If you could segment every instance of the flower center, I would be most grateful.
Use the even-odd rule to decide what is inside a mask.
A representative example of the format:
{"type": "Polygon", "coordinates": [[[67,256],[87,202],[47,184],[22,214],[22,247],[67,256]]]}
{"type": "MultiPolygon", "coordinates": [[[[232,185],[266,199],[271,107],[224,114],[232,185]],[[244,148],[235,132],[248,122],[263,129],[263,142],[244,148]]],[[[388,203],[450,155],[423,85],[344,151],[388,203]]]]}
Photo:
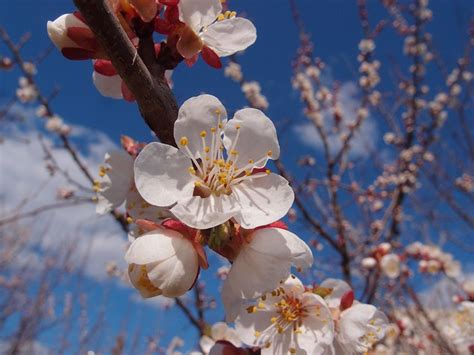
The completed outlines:
{"type": "Polygon", "coordinates": [[[282,300],[276,304],[279,309],[278,312],[280,316],[277,320],[279,324],[283,325],[293,323],[297,321],[300,322],[300,318],[304,317],[306,313],[305,309],[299,299],[290,297],[285,295],[282,300]]]}
{"type": "Polygon", "coordinates": [[[224,125],[221,120],[221,111],[217,109],[215,112],[218,118],[218,123],[217,127],[210,127],[209,130],[203,130],[198,133],[200,138],[192,137],[192,138],[201,140],[201,147],[198,158],[190,151],[188,137],[182,136],[178,142],[181,149],[183,149],[192,160],[193,166],[189,167],[188,171],[194,178],[195,189],[194,194],[203,197],[207,197],[213,194],[217,196],[224,194],[230,195],[232,191],[232,187],[248,179],[252,179],[266,176],[270,174],[270,170],[255,172],[254,168],[265,162],[268,158],[272,156],[272,152],[268,151],[266,155],[256,161],[251,159],[243,164],[239,160],[239,152],[236,148],[239,140],[241,129],[240,125],[235,126],[237,132],[230,148],[224,156],[224,147],[222,139],[224,125]]]}
{"type": "MultiPolygon", "coordinates": [[[[271,292],[272,297],[282,297],[278,302],[274,303],[276,310],[277,316],[272,317],[270,320],[279,335],[283,333],[290,327],[293,332],[298,333],[302,332],[298,329],[303,325],[303,320],[309,313],[308,309],[303,304],[300,299],[286,294],[284,289],[281,287],[271,292]]],[[[264,302],[267,296],[263,295],[257,305],[251,306],[247,308],[247,313],[253,313],[266,308],[264,302]]],[[[257,338],[261,334],[255,334],[257,338]]],[[[316,309],[316,313],[320,312],[316,309]]]]}
{"type": "Polygon", "coordinates": [[[286,333],[284,336],[292,340],[290,342],[289,354],[297,354],[297,342],[296,344],[297,335],[303,333],[302,327],[306,317],[317,317],[322,323],[327,324],[330,320],[319,303],[306,302],[303,297],[304,293],[299,292],[295,289],[289,292],[280,286],[269,294],[261,296],[256,304],[251,306],[246,309],[248,313],[254,313],[260,311],[271,312],[275,315],[270,318],[271,327],[262,324],[263,328],[262,332],[256,330],[254,335],[256,340],[260,338],[259,345],[267,348],[272,346],[271,340],[277,336],[286,333]],[[277,301],[273,301],[275,297],[277,301]]]}

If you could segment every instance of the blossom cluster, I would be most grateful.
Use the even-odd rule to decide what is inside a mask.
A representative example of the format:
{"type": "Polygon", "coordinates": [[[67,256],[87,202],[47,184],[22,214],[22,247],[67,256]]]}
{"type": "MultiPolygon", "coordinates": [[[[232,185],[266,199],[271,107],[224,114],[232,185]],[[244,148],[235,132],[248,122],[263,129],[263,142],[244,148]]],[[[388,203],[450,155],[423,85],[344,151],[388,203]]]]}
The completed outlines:
{"type": "Polygon", "coordinates": [[[449,277],[455,278],[459,276],[461,272],[461,265],[458,261],[454,259],[452,254],[444,252],[437,246],[424,244],[419,242],[414,242],[406,247],[406,252],[408,256],[418,261],[419,271],[423,273],[435,274],[443,272],[449,277]]]}
{"type": "Polygon", "coordinates": [[[265,168],[267,161],[278,158],[280,150],[274,125],[262,112],[254,109],[244,109],[236,112],[233,119],[227,121],[227,112],[216,96],[202,95],[187,100],[180,109],[174,129],[175,138],[179,149],[162,143],[151,143],[145,146],[124,137],[123,142],[126,152],[115,152],[108,154],[95,187],[98,193],[97,212],[104,213],[125,203],[128,221],[132,226],[130,236],[132,243],[126,257],[130,265],[129,273],[132,281],[145,298],[161,294],[172,298],[181,295],[193,286],[200,268],[207,268],[206,245],[233,263],[223,288],[224,302],[229,313],[234,303],[240,299],[253,298],[273,288],[289,275],[291,264],[301,269],[312,265],[312,255],[308,246],[279,221],[289,210],[293,202],[293,191],[285,179],[265,168]],[[248,275],[244,281],[240,276],[244,274],[248,275]]]}
{"type": "MultiPolygon", "coordinates": [[[[256,29],[250,20],[236,16],[236,12],[224,11],[220,0],[203,0],[199,1],[189,0],[107,0],[108,6],[115,13],[133,45],[138,48],[140,37],[144,32],[154,32],[161,36],[162,40],[154,45],[156,61],[167,71],[168,80],[172,70],[183,61],[191,67],[201,56],[206,63],[215,68],[222,68],[221,57],[226,57],[244,50],[256,41],[256,29]]],[[[84,18],[79,12],[65,14],[47,24],[48,35],[55,45],[66,58],[73,60],[93,60],[93,83],[102,95],[113,98],[135,101],[133,94],[119,76],[110,59],[105,52],[84,18]]]]}
{"type": "Polygon", "coordinates": [[[427,274],[437,274],[442,272],[451,278],[458,278],[461,274],[461,265],[458,261],[454,259],[452,254],[444,252],[437,246],[424,244],[419,242],[415,242],[410,244],[399,253],[393,251],[392,246],[388,243],[382,243],[374,248],[371,255],[362,259],[361,264],[364,269],[371,269],[376,267],[380,269],[384,275],[391,279],[397,279],[404,271],[406,275],[409,269],[406,264],[410,259],[418,262],[418,269],[420,273],[427,274]]]}
{"type": "MultiPolygon", "coordinates": [[[[214,252],[228,260],[231,266],[221,272],[224,281],[221,293],[227,322],[235,322],[235,331],[220,323],[214,325],[201,341],[202,351],[212,353],[226,352],[226,348],[240,348],[244,344],[252,349],[260,348],[262,353],[321,354],[349,354],[366,352],[383,337],[388,320],[375,306],[355,302],[353,290],[343,281],[329,279],[318,285],[306,286],[291,273],[293,267],[299,272],[312,266],[313,256],[310,247],[281,221],[291,210],[295,194],[286,179],[267,168],[267,162],[280,158],[280,148],[274,123],[259,109],[267,109],[268,103],[257,82],[245,82],[239,65],[233,62],[226,70],[226,75],[239,82],[246,97],[253,107],[239,110],[229,119],[226,109],[217,97],[205,94],[190,98],[181,105],[173,129],[174,145],[155,142],[144,144],[125,136],[121,139],[123,150],[108,153],[94,184],[98,214],[106,214],[124,204],[130,244],[125,255],[130,281],[144,299],[159,296],[177,298],[194,287],[201,271],[209,267],[208,254],[214,252]]],[[[153,39],[153,31],[164,38],[151,49],[162,70],[160,81],[182,61],[191,67],[200,57],[212,67],[222,68],[221,58],[245,49],[256,41],[256,29],[249,20],[237,17],[235,12],[224,11],[221,0],[107,0],[109,8],[118,18],[132,45],[138,49],[144,36],[153,39]]],[[[82,15],[77,12],[63,15],[47,25],[49,37],[65,57],[75,60],[93,60],[93,83],[103,95],[129,101],[136,100],[82,15]]],[[[318,81],[323,62],[307,63],[294,80],[308,106],[308,116],[317,121],[323,110],[330,108],[335,121],[342,117],[342,107],[333,103],[331,91],[318,81]],[[319,88],[313,90],[313,80],[319,88]]],[[[361,74],[371,80],[370,88],[377,84],[376,69],[366,60],[361,74]]],[[[357,110],[357,123],[352,123],[351,130],[369,115],[365,106],[357,110]]],[[[364,57],[374,50],[368,41],[360,47],[364,57]]],[[[109,265],[109,275],[119,275],[115,266],[109,265]]],[[[52,126],[61,126],[60,118],[50,119],[52,126]]],[[[380,255],[382,265],[386,265],[387,255],[380,255]]]]}
{"type": "Polygon", "coordinates": [[[281,282],[278,288],[271,292],[263,295],[253,304],[241,310],[236,320],[236,328],[242,339],[247,345],[260,347],[263,354],[345,354],[364,353],[371,349],[373,345],[383,338],[388,322],[387,317],[374,306],[360,303],[354,300],[354,292],[344,281],[333,279],[327,279],[318,286],[306,286],[292,274],[287,280],[281,282]]]}
{"type": "Polygon", "coordinates": [[[371,269],[375,267],[379,267],[383,274],[389,278],[394,279],[400,276],[401,268],[401,264],[400,266],[401,259],[398,255],[392,252],[392,246],[388,243],[381,243],[372,250],[371,256],[366,257],[361,261],[362,267],[367,269],[371,269]]]}
{"type": "MultiPolygon", "coordinates": [[[[18,81],[18,87],[16,91],[16,97],[21,103],[30,104],[38,101],[42,102],[38,89],[34,81],[34,77],[37,73],[37,69],[35,64],[31,62],[22,62],[22,70],[25,76],[21,76],[18,81]]],[[[70,126],[65,123],[61,117],[50,112],[49,108],[43,104],[41,104],[36,110],[36,116],[45,120],[45,127],[48,131],[65,136],[69,134],[71,129],[70,126]]]]}
{"type": "Polygon", "coordinates": [[[428,321],[422,317],[421,319],[415,318],[410,314],[417,311],[414,307],[400,308],[393,312],[391,322],[385,328],[385,337],[379,342],[374,347],[370,354],[377,354],[420,353],[424,354],[431,353],[439,354],[448,352],[465,355],[471,354],[473,350],[474,314],[474,303],[470,300],[461,300],[455,307],[451,307],[448,303],[441,308],[429,308],[424,311],[431,321],[431,324],[436,326],[440,331],[438,336],[420,331],[420,327],[429,326],[428,321]],[[441,337],[445,339],[445,343],[441,343],[444,348],[441,353],[439,347],[441,341],[441,337]]]}
{"type": "MultiPolygon", "coordinates": [[[[305,287],[296,277],[290,274],[292,265],[299,270],[312,266],[313,257],[309,247],[279,220],[287,214],[293,202],[293,192],[286,180],[265,168],[267,161],[278,158],[280,150],[274,126],[270,119],[257,109],[245,109],[237,111],[232,119],[228,120],[225,108],[215,96],[202,95],[187,100],[180,108],[174,131],[177,148],[161,143],[140,144],[125,136],[122,141],[125,150],[109,153],[99,173],[100,177],[95,186],[98,193],[97,212],[104,213],[125,203],[130,230],[130,246],[125,257],[129,265],[128,273],[131,282],[145,298],[157,296],[178,297],[192,288],[198,277],[200,270],[208,268],[207,248],[228,259],[232,264],[225,272],[222,298],[228,322],[235,321],[237,333],[242,343],[250,347],[261,347],[263,353],[332,353],[336,347],[342,353],[364,352],[382,337],[387,320],[374,306],[355,303],[351,288],[342,281],[328,280],[317,286],[305,287]]],[[[241,343],[230,337],[226,341],[238,347],[241,343]]]]}
{"type": "MultiPolygon", "coordinates": [[[[388,320],[384,314],[371,305],[360,303],[354,299],[354,291],[343,281],[335,279],[327,279],[319,285],[305,286],[295,275],[290,275],[286,280],[282,280],[275,290],[264,294],[254,302],[243,304],[235,321],[235,330],[222,322],[215,323],[201,339],[200,344],[203,354],[246,354],[248,349],[260,348],[262,354],[344,354],[367,353],[375,344],[380,342],[393,324],[389,324],[388,320]]],[[[193,355],[202,354],[193,351],[193,355]]]]}

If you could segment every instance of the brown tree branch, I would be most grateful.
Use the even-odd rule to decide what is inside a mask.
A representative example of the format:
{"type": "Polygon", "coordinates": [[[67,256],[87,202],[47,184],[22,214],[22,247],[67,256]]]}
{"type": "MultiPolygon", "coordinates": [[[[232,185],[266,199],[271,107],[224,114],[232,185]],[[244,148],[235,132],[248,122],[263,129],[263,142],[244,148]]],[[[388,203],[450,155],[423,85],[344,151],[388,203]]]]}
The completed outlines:
{"type": "Polygon", "coordinates": [[[141,114],[147,124],[150,128],[163,143],[174,145],[173,128],[177,116],[178,108],[175,98],[164,77],[164,68],[157,66],[157,78],[152,75],[128,37],[116,16],[107,5],[104,0],[73,0],[79,10],[117,71],[135,97],[141,114]]]}
{"type": "Polygon", "coordinates": [[[176,305],[180,308],[188,319],[192,324],[199,332],[201,335],[204,334],[204,327],[205,325],[200,322],[200,320],[195,317],[190,310],[182,300],[178,298],[175,298],[176,305]]]}

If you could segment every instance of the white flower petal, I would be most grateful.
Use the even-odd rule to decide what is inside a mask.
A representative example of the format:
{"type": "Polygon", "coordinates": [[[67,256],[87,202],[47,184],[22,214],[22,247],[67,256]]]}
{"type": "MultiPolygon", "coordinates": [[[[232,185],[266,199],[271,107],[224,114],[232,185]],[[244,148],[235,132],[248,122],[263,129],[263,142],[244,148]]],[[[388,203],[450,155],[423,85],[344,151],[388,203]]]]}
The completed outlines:
{"type": "Polygon", "coordinates": [[[342,312],[339,322],[339,329],[338,340],[341,346],[352,353],[353,352],[362,352],[367,351],[370,347],[372,343],[365,341],[364,335],[370,332],[378,338],[373,340],[381,339],[384,335],[385,329],[388,321],[385,315],[372,305],[364,304],[356,304],[342,312]],[[369,324],[372,320],[374,324],[369,324]]]}
{"type": "Polygon", "coordinates": [[[245,246],[234,261],[225,283],[229,283],[232,290],[236,293],[236,297],[251,299],[257,297],[266,292],[274,290],[282,280],[286,280],[290,272],[291,264],[300,267],[307,267],[311,265],[313,260],[312,254],[308,246],[294,234],[285,230],[276,228],[264,228],[255,231],[252,236],[252,240],[249,245],[245,246]]]}
{"type": "Polygon", "coordinates": [[[241,347],[242,346],[242,342],[236,330],[232,328],[228,328],[225,337],[225,339],[237,347],[241,347]]]}
{"type": "Polygon", "coordinates": [[[101,95],[112,98],[117,99],[123,99],[122,89],[121,91],[122,80],[119,75],[110,76],[106,76],[94,71],[92,75],[94,85],[101,95]]]}
{"type": "Polygon", "coordinates": [[[296,267],[305,269],[310,267],[313,263],[313,256],[311,251],[307,244],[293,233],[287,230],[278,228],[263,228],[255,231],[249,246],[254,250],[262,254],[268,253],[282,259],[286,258],[290,260],[292,265],[296,267]]]}
{"type": "Polygon", "coordinates": [[[106,154],[104,162],[109,168],[105,176],[99,179],[100,185],[100,189],[98,195],[98,202],[96,206],[96,212],[100,214],[104,214],[115,208],[120,206],[124,201],[133,183],[133,159],[130,155],[123,151],[114,151],[106,154]]]}
{"type": "Polygon", "coordinates": [[[278,337],[274,338],[275,340],[271,343],[270,347],[266,347],[261,349],[261,355],[266,355],[285,354],[289,354],[289,350],[291,345],[291,342],[293,337],[291,333],[292,332],[286,331],[283,333],[278,335],[278,337]]]}
{"type": "Polygon", "coordinates": [[[182,236],[177,232],[165,229],[161,229],[155,231],[149,232],[134,240],[130,246],[125,256],[125,260],[130,264],[144,265],[150,263],[152,263],[168,259],[176,254],[176,242],[173,242],[174,239],[182,239],[182,236]]]}
{"type": "Polygon", "coordinates": [[[304,285],[303,284],[300,279],[293,275],[291,275],[279,286],[285,290],[285,294],[291,295],[293,297],[298,297],[298,298],[304,293],[305,289],[304,285]]]}
{"type": "Polygon", "coordinates": [[[164,144],[155,142],[147,145],[138,156],[134,165],[136,188],[143,198],[150,204],[161,207],[170,206],[178,200],[191,196],[194,189],[194,184],[191,176],[188,172],[191,163],[187,157],[181,154],[179,150],[171,146],[164,144]]]}
{"type": "Polygon", "coordinates": [[[222,195],[218,197],[211,195],[209,197],[203,198],[199,196],[194,196],[179,201],[170,211],[181,221],[188,226],[197,229],[207,229],[222,224],[234,216],[238,213],[238,209],[233,200],[228,195],[222,195]]]}
{"type": "MultiPolygon", "coordinates": [[[[334,337],[334,324],[331,311],[330,310],[322,297],[311,293],[306,292],[300,299],[306,308],[311,311],[317,308],[318,310],[318,316],[316,312],[312,312],[305,318],[303,322],[305,330],[302,329],[302,334],[298,334],[298,340],[301,340],[301,344],[305,343],[307,347],[312,338],[313,344],[315,341],[320,344],[332,344],[334,337]]],[[[316,352],[307,350],[309,355],[316,352]]]]}
{"type": "Polygon", "coordinates": [[[293,204],[294,198],[294,193],[287,180],[280,176],[275,174],[269,174],[268,176],[245,180],[243,182],[232,187],[232,196],[241,207],[240,212],[235,218],[238,223],[244,228],[249,229],[272,223],[284,217],[293,204]]]}
{"type": "Polygon", "coordinates": [[[204,353],[205,354],[209,354],[209,353],[211,349],[214,345],[215,344],[215,340],[206,335],[205,335],[203,336],[202,336],[199,343],[201,348],[204,353]]]}
{"type": "Polygon", "coordinates": [[[222,6],[220,0],[181,0],[178,5],[180,16],[180,20],[185,23],[192,28],[195,32],[199,32],[202,28],[209,25],[214,22],[222,11],[222,6]]]}
{"type": "Polygon", "coordinates": [[[236,112],[232,120],[228,122],[224,129],[224,144],[228,152],[233,149],[238,151],[238,159],[237,166],[246,166],[251,158],[255,163],[263,158],[267,158],[255,166],[258,167],[264,167],[268,158],[277,159],[280,154],[280,150],[275,127],[272,122],[262,111],[251,108],[246,108],[236,112]],[[238,130],[239,132],[238,142],[235,142],[238,130]],[[271,158],[267,155],[271,151],[271,158]],[[239,129],[235,128],[240,125],[239,129]]]}
{"type": "MultiPolygon", "coordinates": [[[[234,262],[226,280],[225,284],[229,283],[236,294],[236,297],[245,298],[254,298],[259,296],[263,293],[275,289],[280,281],[287,278],[290,272],[291,262],[288,258],[280,260],[277,255],[261,254],[250,248],[247,248],[241,252],[234,262]]],[[[272,242],[268,242],[267,248],[273,248],[272,242]]]]}
{"type": "MultiPolygon", "coordinates": [[[[241,298],[241,295],[237,296],[237,292],[235,292],[230,283],[226,280],[223,285],[221,293],[222,302],[225,310],[225,320],[229,323],[234,321],[243,307],[245,300],[241,298]]],[[[239,332],[241,336],[242,334],[239,332]]]]}
{"type": "Polygon", "coordinates": [[[340,306],[342,296],[353,289],[344,281],[338,279],[334,279],[330,278],[331,279],[327,279],[320,284],[320,287],[324,288],[328,288],[332,289],[331,294],[325,297],[325,301],[330,308],[334,308],[338,309],[340,306]]]}
{"type": "Polygon", "coordinates": [[[380,265],[383,272],[386,276],[392,279],[393,279],[397,278],[400,274],[400,259],[398,255],[394,254],[388,254],[383,256],[380,262],[380,265]]]}
{"type": "Polygon", "coordinates": [[[174,126],[174,135],[176,143],[187,156],[186,150],[182,148],[179,144],[182,137],[188,138],[188,147],[194,157],[200,158],[204,147],[200,135],[203,130],[207,134],[205,138],[206,146],[211,147],[212,137],[210,129],[217,128],[219,123],[224,125],[227,121],[227,113],[225,108],[217,98],[211,95],[201,95],[187,99],[179,109],[178,118],[174,126]]]}
{"type": "Polygon", "coordinates": [[[211,328],[211,333],[212,337],[215,341],[219,340],[223,340],[228,330],[228,327],[226,323],[222,322],[216,322],[211,328]]]}
{"type": "Polygon", "coordinates": [[[211,48],[219,57],[223,57],[228,56],[240,51],[244,50],[255,42],[257,37],[256,29],[252,22],[243,18],[236,17],[216,22],[203,31],[201,37],[205,44],[211,48]]]}
{"type": "MultiPolygon", "coordinates": [[[[177,254],[165,260],[152,265],[148,264],[147,267],[148,276],[153,285],[159,288],[164,296],[169,297],[177,297],[182,295],[190,289],[194,283],[197,277],[199,271],[198,258],[196,251],[189,240],[181,237],[173,237],[171,240],[172,245],[177,254]]],[[[141,236],[138,240],[142,238],[141,236]]]]}
{"type": "Polygon", "coordinates": [[[323,354],[322,349],[324,349],[324,345],[330,345],[320,341],[321,333],[320,331],[321,325],[320,323],[315,321],[313,316],[312,318],[306,318],[302,327],[299,328],[301,332],[295,337],[296,343],[296,349],[300,351],[301,354],[323,354]]]}
{"type": "Polygon", "coordinates": [[[271,320],[272,317],[279,317],[275,310],[260,310],[256,313],[249,313],[244,306],[243,308],[241,308],[237,318],[235,320],[235,325],[237,332],[244,343],[250,346],[264,345],[266,340],[264,336],[257,338],[255,336],[255,332],[257,331],[265,335],[264,333],[269,332],[269,328],[273,327],[271,320]]]}
{"type": "Polygon", "coordinates": [[[145,219],[153,221],[159,223],[165,219],[173,217],[168,208],[159,207],[153,206],[146,202],[141,196],[138,192],[134,186],[127,194],[126,203],[126,207],[127,213],[133,220],[140,219],[145,219]]]}

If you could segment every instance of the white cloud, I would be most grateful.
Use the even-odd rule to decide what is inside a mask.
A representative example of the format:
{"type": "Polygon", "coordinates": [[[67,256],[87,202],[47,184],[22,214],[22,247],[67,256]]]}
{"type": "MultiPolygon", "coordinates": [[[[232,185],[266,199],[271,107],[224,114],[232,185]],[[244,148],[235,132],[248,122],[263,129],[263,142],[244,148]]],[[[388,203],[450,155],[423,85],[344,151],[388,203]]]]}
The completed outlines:
{"type": "MultiPolygon", "coordinates": [[[[347,133],[349,129],[345,128],[347,124],[356,120],[356,114],[359,107],[360,107],[359,92],[358,88],[354,82],[347,82],[341,85],[338,96],[343,115],[343,119],[341,123],[339,132],[333,131],[333,116],[329,110],[323,111],[324,125],[328,134],[328,141],[331,152],[334,153],[339,151],[342,145],[340,136],[347,133]]],[[[361,158],[368,157],[368,153],[376,147],[378,133],[376,124],[372,116],[369,114],[355,135],[351,142],[351,146],[349,155],[353,158],[361,158]]],[[[294,125],[293,129],[303,143],[308,146],[318,150],[323,150],[323,143],[314,125],[310,122],[294,125]]]]}
{"type": "MultiPolygon", "coordinates": [[[[75,250],[74,254],[79,263],[87,254],[87,261],[84,267],[85,274],[100,280],[106,277],[105,266],[108,261],[115,261],[124,266],[123,257],[127,243],[125,234],[114,220],[107,216],[102,217],[95,214],[95,206],[91,202],[83,205],[52,210],[31,218],[21,220],[21,226],[27,226],[32,232],[32,244],[39,244],[42,250],[32,249],[24,251],[31,263],[38,263],[44,253],[69,245],[74,245],[75,250]]],[[[57,175],[50,177],[45,165],[43,151],[38,137],[38,133],[34,124],[26,129],[10,128],[8,132],[3,132],[5,137],[14,137],[22,139],[6,139],[0,146],[0,178],[1,182],[0,197],[0,218],[11,215],[26,197],[30,200],[22,207],[22,213],[56,202],[57,188],[70,186],[64,177],[57,175]]],[[[90,169],[92,173],[96,174],[106,152],[117,147],[105,134],[80,126],[74,126],[72,139],[81,149],[80,157],[90,169]]],[[[52,137],[45,136],[44,141],[51,149],[56,160],[62,168],[78,181],[87,186],[87,180],[83,177],[68,153],[53,141],[52,137]]],[[[15,111],[22,112],[34,122],[31,112],[17,107],[15,111]]]]}

